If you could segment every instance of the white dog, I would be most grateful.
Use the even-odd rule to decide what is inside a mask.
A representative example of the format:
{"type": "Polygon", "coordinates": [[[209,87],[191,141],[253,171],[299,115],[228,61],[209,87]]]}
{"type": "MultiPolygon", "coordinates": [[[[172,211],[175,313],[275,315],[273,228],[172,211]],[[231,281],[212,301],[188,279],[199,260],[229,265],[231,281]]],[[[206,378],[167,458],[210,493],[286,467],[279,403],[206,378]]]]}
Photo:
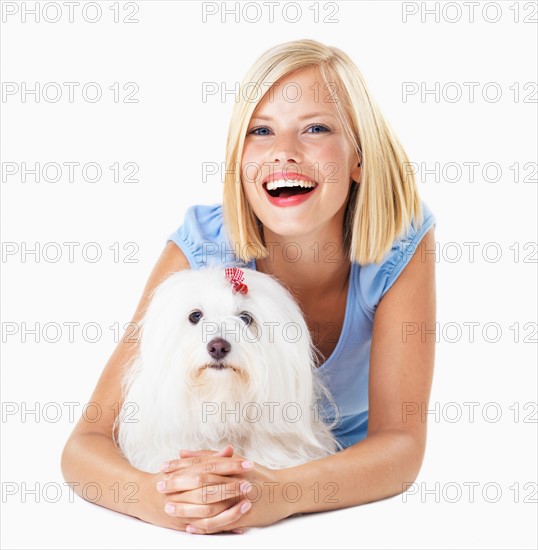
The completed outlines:
{"type": "Polygon", "coordinates": [[[118,444],[129,462],[140,470],[156,474],[163,462],[179,456],[180,449],[220,449],[231,442],[236,453],[270,468],[285,468],[329,455],[343,449],[334,437],[319,405],[325,399],[332,404],[329,392],[316,374],[315,349],[300,309],[290,293],[273,277],[254,270],[211,265],[199,271],[188,269],[173,274],[156,288],[141,324],[139,353],[123,377],[124,406],[116,422],[118,444]]]}

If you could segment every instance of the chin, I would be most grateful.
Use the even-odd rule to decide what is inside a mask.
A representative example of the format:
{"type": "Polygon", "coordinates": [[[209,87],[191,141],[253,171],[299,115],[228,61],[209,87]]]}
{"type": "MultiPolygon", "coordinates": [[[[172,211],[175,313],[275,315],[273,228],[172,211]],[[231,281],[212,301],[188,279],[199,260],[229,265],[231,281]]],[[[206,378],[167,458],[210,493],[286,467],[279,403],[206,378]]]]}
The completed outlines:
{"type": "Polygon", "coordinates": [[[138,352],[122,378],[123,405],[115,424],[115,441],[131,465],[143,471],[157,473],[163,462],[179,457],[179,450],[220,449],[231,443],[236,453],[269,468],[279,469],[297,465],[335,453],[342,449],[333,434],[324,413],[327,402],[334,411],[331,395],[316,373],[316,355],[307,325],[297,304],[289,292],[272,276],[253,270],[211,265],[201,270],[184,270],[173,274],[156,288],[140,325],[138,352]],[[230,282],[230,270],[244,282],[230,282]]]}

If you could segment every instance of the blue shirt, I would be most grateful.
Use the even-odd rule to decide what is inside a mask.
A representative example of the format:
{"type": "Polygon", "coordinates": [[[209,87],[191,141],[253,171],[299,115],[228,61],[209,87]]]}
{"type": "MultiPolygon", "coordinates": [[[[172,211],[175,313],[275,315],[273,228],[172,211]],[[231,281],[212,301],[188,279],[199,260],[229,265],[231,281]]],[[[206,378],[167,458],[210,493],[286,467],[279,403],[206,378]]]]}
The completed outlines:
{"type": "MultiPolygon", "coordinates": [[[[405,237],[396,240],[381,262],[361,265],[352,261],[344,322],[338,342],[331,355],[317,370],[333,397],[333,403],[320,402],[325,419],[330,422],[336,420],[337,424],[331,430],[344,448],[362,440],[366,437],[368,424],[368,384],[371,340],[375,310],[383,295],[389,290],[411,258],[419,243],[428,230],[436,223],[436,219],[426,204],[422,201],[424,220],[420,227],[413,221],[405,237]]],[[[186,256],[192,269],[200,269],[211,263],[219,263],[224,267],[235,266],[256,269],[255,259],[248,264],[243,262],[234,254],[223,225],[222,205],[218,203],[211,205],[193,205],[186,210],[183,224],[166,239],[176,243],[186,256]]]]}

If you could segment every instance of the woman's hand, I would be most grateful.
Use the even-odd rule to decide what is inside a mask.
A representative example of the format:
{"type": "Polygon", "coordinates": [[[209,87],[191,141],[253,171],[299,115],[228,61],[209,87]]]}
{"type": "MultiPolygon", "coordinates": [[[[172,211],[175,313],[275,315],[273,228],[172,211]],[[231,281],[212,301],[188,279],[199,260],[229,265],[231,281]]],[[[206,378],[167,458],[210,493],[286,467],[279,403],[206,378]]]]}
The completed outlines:
{"type": "MultiPolygon", "coordinates": [[[[230,445],[221,451],[206,451],[216,460],[223,460],[224,456],[233,460],[218,463],[216,467],[208,469],[206,461],[193,458],[187,465],[184,460],[171,461],[167,464],[176,464],[175,468],[164,468],[163,473],[153,474],[143,473],[141,493],[146,497],[138,508],[136,516],[144,521],[167,528],[186,531],[188,525],[202,518],[207,518],[217,515],[230,518],[231,522],[242,515],[240,508],[245,499],[244,495],[245,491],[241,489],[241,482],[246,480],[241,475],[244,469],[241,465],[244,459],[236,457],[232,459],[233,449],[230,445]]],[[[239,529],[236,533],[243,533],[239,529]]],[[[223,529],[229,531],[233,529],[223,529]]]]}
{"type": "MultiPolygon", "coordinates": [[[[242,532],[245,527],[270,525],[293,514],[290,503],[285,497],[283,470],[273,470],[252,462],[252,468],[234,474],[235,465],[243,463],[246,459],[240,455],[224,456],[230,454],[229,447],[217,454],[213,451],[182,451],[180,459],[171,461],[165,471],[179,479],[197,474],[200,470],[211,475],[223,475],[248,481],[251,485],[250,489],[241,491],[238,504],[218,512],[192,518],[185,528],[189,532],[199,534],[209,534],[225,531],[242,532]],[[241,510],[245,497],[250,504],[249,508],[241,510]]],[[[229,495],[227,487],[230,478],[220,481],[221,485],[209,487],[209,494],[223,499],[229,495]]],[[[191,498],[187,495],[192,492],[182,493],[182,498],[191,498]]],[[[224,505],[228,500],[221,500],[220,504],[224,505]]]]}

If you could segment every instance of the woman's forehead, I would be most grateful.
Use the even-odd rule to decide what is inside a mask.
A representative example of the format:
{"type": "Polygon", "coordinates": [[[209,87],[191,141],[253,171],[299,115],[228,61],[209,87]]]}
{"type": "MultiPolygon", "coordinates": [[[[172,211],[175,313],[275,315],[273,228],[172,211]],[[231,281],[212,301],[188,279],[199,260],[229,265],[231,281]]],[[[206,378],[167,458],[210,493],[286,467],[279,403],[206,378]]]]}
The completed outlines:
{"type": "Polygon", "coordinates": [[[310,78],[291,78],[281,79],[272,85],[256,107],[250,120],[270,120],[288,115],[292,115],[301,121],[311,118],[326,116],[338,119],[338,115],[336,105],[337,97],[335,84],[327,85],[322,79],[310,78]]]}

